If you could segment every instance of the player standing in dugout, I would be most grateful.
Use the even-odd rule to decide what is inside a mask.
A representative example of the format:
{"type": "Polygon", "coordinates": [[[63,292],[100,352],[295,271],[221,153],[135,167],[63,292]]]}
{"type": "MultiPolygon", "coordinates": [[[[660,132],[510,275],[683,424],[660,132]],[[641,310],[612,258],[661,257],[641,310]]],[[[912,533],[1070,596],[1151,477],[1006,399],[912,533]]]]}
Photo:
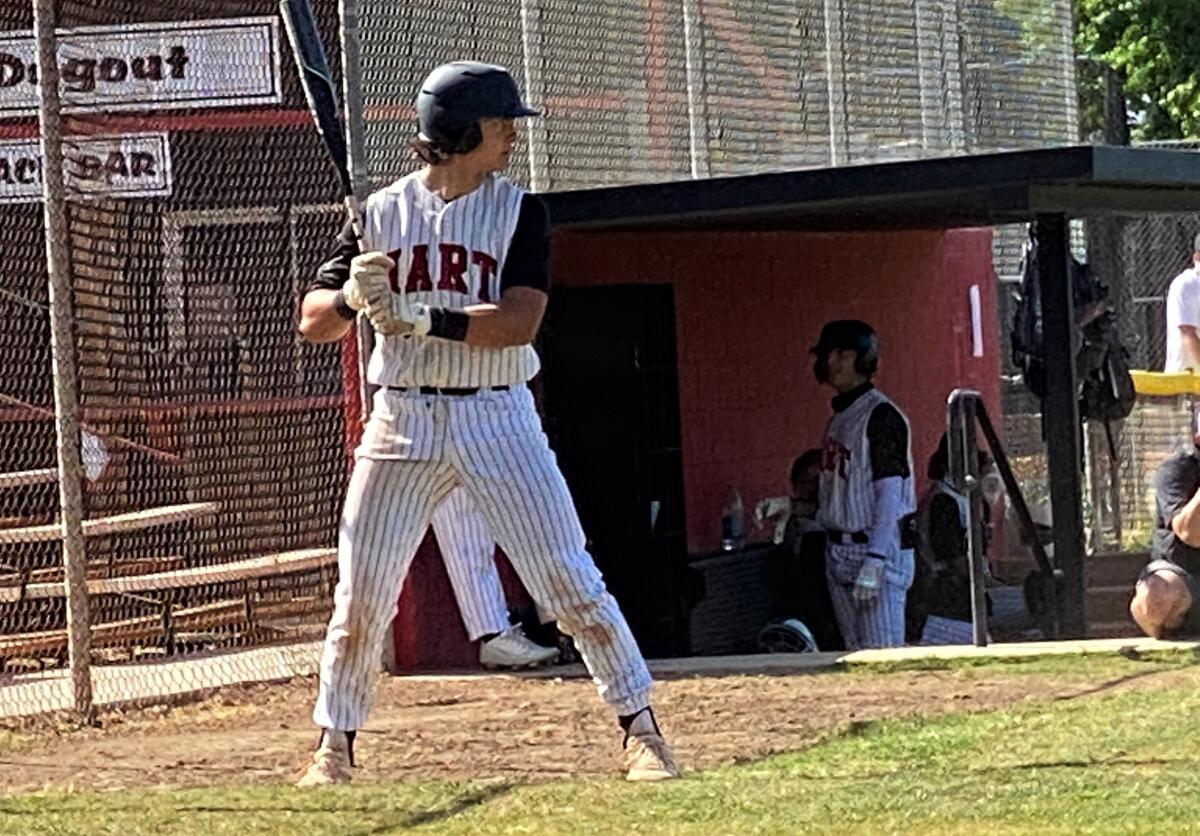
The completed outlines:
{"type": "Polygon", "coordinates": [[[506,168],[517,135],[514,120],[538,114],[523,104],[515,81],[503,67],[457,61],[432,71],[416,99],[419,132],[412,145],[425,167],[370,196],[364,207],[364,253],[347,224],[334,257],[323,266],[303,299],[300,331],[311,342],[337,341],[347,333],[358,311],[365,311],[379,337],[368,366],[368,381],[379,386],[355,461],[339,531],[339,581],[320,666],[320,686],[313,717],[323,733],[301,787],[350,781],[355,732],[366,723],[383,634],[394,614],[404,578],[437,504],[461,484],[539,607],[575,640],[603,699],[613,708],[625,733],[625,767],[630,781],[675,778],[680,772],[650,710],[651,677],[625,619],[591,559],[574,504],[544,434],[527,382],[539,371],[539,359],[531,344],[543,318],[549,291],[549,222],[543,201],[496,174],[506,168]]]}
{"type": "Polygon", "coordinates": [[[904,646],[905,637],[905,607],[907,591],[915,576],[913,518],[915,504],[909,424],[906,417],[872,382],[878,367],[879,349],[877,336],[869,324],[856,320],[840,320],[825,324],[813,351],[815,379],[838,392],[832,401],[834,413],[825,432],[819,490],[818,520],[827,531],[826,567],[833,606],[847,650],[904,646]]]}

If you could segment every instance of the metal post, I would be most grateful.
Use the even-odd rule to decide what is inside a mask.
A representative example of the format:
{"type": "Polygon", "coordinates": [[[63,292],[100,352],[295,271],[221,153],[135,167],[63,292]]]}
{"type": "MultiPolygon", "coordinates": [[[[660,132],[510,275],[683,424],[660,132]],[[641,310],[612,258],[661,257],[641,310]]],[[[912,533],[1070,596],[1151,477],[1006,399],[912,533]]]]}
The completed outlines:
{"type": "Polygon", "coordinates": [[[62,548],[65,575],[69,662],[75,711],[89,722],[95,717],[90,666],[90,621],[86,577],[86,557],[82,523],[83,507],[77,374],[73,340],[72,283],[68,250],[56,32],[55,0],[34,0],[34,31],[38,49],[40,146],[42,159],[43,194],[51,326],[52,372],[54,386],[62,548]]]}
{"type": "Polygon", "coordinates": [[[530,189],[535,192],[548,190],[550,183],[548,168],[548,138],[543,66],[541,9],[540,0],[521,0],[522,49],[525,74],[525,96],[533,107],[543,112],[542,116],[529,120],[526,135],[530,175],[530,189]]]}
{"type": "Polygon", "coordinates": [[[983,542],[981,491],[976,440],[976,407],[980,400],[979,392],[959,388],[951,394],[948,404],[948,451],[952,483],[958,491],[968,498],[969,518],[967,528],[967,541],[971,590],[972,634],[974,646],[983,647],[988,645],[986,594],[986,572],[983,542]]]}
{"type": "Polygon", "coordinates": [[[846,108],[845,67],[842,0],[823,0],[826,47],[826,67],[829,123],[830,165],[845,165],[848,161],[848,117],[846,108]]]}
{"type": "Polygon", "coordinates": [[[691,174],[694,179],[706,178],[711,175],[708,141],[708,131],[705,86],[703,30],[698,0],[682,0],[684,37],[691,174]]]}
{"type": "Polygon", "coordinates": [[[1062,629],[1065,637],[1081,637],[1086,633],[1082,494],[1083,490],[1081,428],[1078,409],[1078,390],[1073,347],[1074,311],[1069,279],[1069,228],[1067,216],[1060,214],[1040,214],[1036,218],[1037,264],[1039,272],[1047,391],[1043,404],[1043,427],[1048,449],[1048,462],[1056,564],[1063,574],[1064,591],[1060,600],[1062,629]]]}

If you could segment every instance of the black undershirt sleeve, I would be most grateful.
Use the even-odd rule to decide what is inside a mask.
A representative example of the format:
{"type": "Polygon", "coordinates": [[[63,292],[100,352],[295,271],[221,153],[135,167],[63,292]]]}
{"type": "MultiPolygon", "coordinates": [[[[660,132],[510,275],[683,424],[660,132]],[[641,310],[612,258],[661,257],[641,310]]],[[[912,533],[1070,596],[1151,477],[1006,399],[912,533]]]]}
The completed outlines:
{"type": "Polygon", "coordinates": [[[874,408],[868,421],[867,432],[870,449],[873,481],[896,476],[907,479],[911,474],[908,459],[908,427],[903,417],[895,407],[888,403],[882,403],[874,408]]]}
{"type": "Polygon", "coordinates": [[[338,238],[330,257],[320,265],[314,278],[308,286],[306,292],[316,289],[324,289],[339,290],[349,278],[350,262],[360,252],[351,225],[347,222],[338,238]]]}
{"type": "Polygon", "coordinates": [[[527,193],[523,197],[515,230],[506,255],[500,278],[500,288],[501,294],[510,287],[519,286],[528,287],[548,293],[550,288],[550,225],[548,211],[540,197],[527,193]]]}

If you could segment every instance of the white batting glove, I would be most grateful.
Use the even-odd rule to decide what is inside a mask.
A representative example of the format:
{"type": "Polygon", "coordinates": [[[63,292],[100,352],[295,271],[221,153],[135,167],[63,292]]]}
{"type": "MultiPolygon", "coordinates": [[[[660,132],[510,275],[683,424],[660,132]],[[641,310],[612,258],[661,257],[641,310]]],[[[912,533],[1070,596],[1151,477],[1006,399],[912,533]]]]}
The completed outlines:
{"type": "Polygon", "coordinates": [[[884,565],[883,559],[871,556],[864,559],[856,580],[853,591],[854,599],[859,603],[869,603],[877,598],[881,584],[884,565]]]}
{"type": "Polygon", "coordinates": [[[342,293],[348,306],[357,311],[367,311],[373,306],[382,306],[391,294],[388,278],[390,270],[394,267],[394,261],[382,252],[374,251],[355,256],[351,261],[349,278],[342,288],[342,293]]]}
{"type": "Polygon", "coordinates": [[[361,254],[351,260],[350,277],[341,290],[347,305],[357,311],[365,311],[375,331],[383,335],[423,335],[429,332],[430,316],[427,306],[421,305],[408,305],[405,296],[392,293],[388,276],[395,265],[393,260],[382,252],[375,251],[361,254]]]}
{"type": "Polygon", "coordinates": [[[432,324],[430,309],[426,305],[419,303],[409,304],[403,295],[390,294],[382,304],[370,306],[366,312],[373,327],[378,333],[389,336],[425,336],[429,331],[432,324]]]}

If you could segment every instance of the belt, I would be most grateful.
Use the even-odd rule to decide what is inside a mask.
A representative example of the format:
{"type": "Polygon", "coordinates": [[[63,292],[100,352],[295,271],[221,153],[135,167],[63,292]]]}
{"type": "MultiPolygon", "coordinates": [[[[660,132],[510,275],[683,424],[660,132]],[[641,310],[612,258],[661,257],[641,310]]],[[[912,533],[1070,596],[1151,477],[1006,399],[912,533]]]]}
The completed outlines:
{"type": "MultiPolygon", "coordinates": [[[[915,514],[909,514],[898,521],[899,547],[902,550],[914,549],[916,544],[916,529],[915,514]]],[[[826,534],[829,541],[839,545],[866,545],[869,541],[869,537],[866,531],[852,532],[828,531],[826,534]]]]}
{"type": "Polygon", "coordinates": [[[422,386],[416,387],[388,386],[389,391],[404,392],[416,391],[422,395],[461,396],[469,396],[484,391],[491,391],[496,392],[509,390],[511,386],[505,385],[487,387],[444,387],[422,386]]]}

